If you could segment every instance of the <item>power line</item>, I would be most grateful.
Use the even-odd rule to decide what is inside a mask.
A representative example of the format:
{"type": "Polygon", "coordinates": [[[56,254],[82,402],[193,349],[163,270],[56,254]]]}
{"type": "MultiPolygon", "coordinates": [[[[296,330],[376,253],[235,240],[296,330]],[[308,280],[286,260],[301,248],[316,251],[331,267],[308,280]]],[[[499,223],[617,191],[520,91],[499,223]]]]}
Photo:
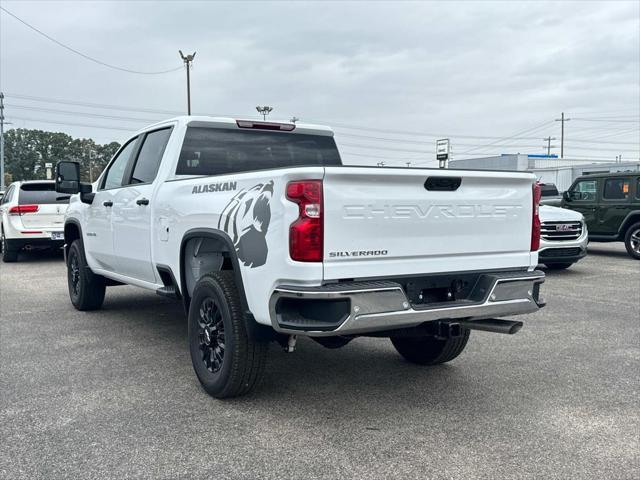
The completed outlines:
{"type": "MultiPolygon", "coordinates": [[[[77,101],[65,99],[57,99],[42,97],[14,94],[9,93],[5,95],[9,98],[46,103],[53,103],[57,104],[70,105],[101,109],[126,111],[136,113],[146,113],[168,115],[176,116],[183,115],[184,111],[172,110],[153,109],[147,108],[105,104],[77,101]]],[[[194,115],[224,116],[241,117],[246,116],[246,115],[214,113],[208,113],[206,114],[201,112],[194,115]]]]}
{"type": "MultiPolygon", "coordinates": [[[[472,151],[477,152],[476,155],[488,155],[495,154],[495,149],[518,149],[539,148],[532,145],[514,144],[519,140],[539,137],[518,137],[522,132],[506,137],[463,136],[469,138],[498,138],[498,140],[487,144],[481,145],[469,143],[455,144],[461,146],[474,146],[471,150],[457,154],[466,155],[472,151]],[[477,150],[489,150],[481,152],[477,150]]],[[[179,114],[180,112],[166,110],[146,109],[58,99],[21,95],[10,95],[11,97],[38,102],[66,104],[91,108],[119,110],[135,112],[145,112],[159,115],[164,114],[179,114]]],[[[69,115],[84,117],[154,123],[157,119],[120,116],[98,113],[53,109],[23,105],[13,105],[13,108],[18,108],[56,114],[69,115]]],[[[616,126],[614,133],[598,137],[597,141],[590,139],[574,139],[567,141],[573,144],[573,142],[590,144],[583,146],[574,146],[574,150],[591,151],[611,151],[611,149],[601,149],[591,146],[601,144],[638,145],[640,142],[623,142],[603,141],[599,139],[618,136],[636,132],[636,128],[620,131],[616,126]]],[[[337,132],[337,137],[350,137],[401,144],[406,143],[429,146],[432,142],[383,137],[337,132]]],[[[392,147],[381,147],[374,144],[366,145],[348,143],[343,145],[359,149],[380,150],[391,152],[411,153],[422,156],[431,155],[430,151],[392,147]]],[[[127,131],[131,132],[135,129],[114,127],[103,125],[96,125],[21,117],[13,117],[22,120],[54,124],[127,131]]],[[[524,130],[528,132],[544,128],[547,123],[524,130]]],[[[635,150],[625,150],[625,152],[632,152],[635,156],[635,150]]],[[[359,155],[373,157],[369,154],[363,154],[359,155]]],[[[377,158],[390,158],[386,156],[377,158]]],[[[419,135],[424,139],[424,134],[419,135]]],[[[349,127],[355,129],[361,127],[349,127]]],[[[402,135],[408,135],[404,131],[402,135]]],[[[595,130],[591,128],[587,130],[595,130]]]]}
{"type": "MultiPolygon", "coordinates": [[[[372,128],[355,125],[336,124],[329,121],[323,122],[331,125],[339,136],[399,143],[404,142],[408,143],[429,145],[433,142],[396,138],[392,138],[341,132],[341,130],[371,131],[383,133],[389,135],[395,135],[425,138],[448,136],[452,138],[490,140],[500,140],[496,143],[504,142],[505,137],[493,136],[467,135],[438,134],[423,132],[398,131],[394,130],[372,128]]],[[[184,112],[173,110],[167,110],[88,102],[37,96],[14,94],[8,93],[7,97],[29,101],[86,107],[100,109],[117,110],[138,113],[148,113],[160,115],[180,115],[184,112]]],[[[608,142],[594,141],[588,137],[580,138],[567,139],[568,143],[580,143],[635,144],[637,142],[608,142]]],[[[577,127],[574,131],[599,131],[611,128],[618,132],[618,127],[577,127]]],[[[509,140],[535,140],[539,137],[510,136],[509,140]]],[[[207,113],[207,115],[241,117],[245,115],[214,113],[207,113]]],[[[462,146],[481,146],[473,144],[455,144],[462,146]]]]}
{"type": "MultiPolygon", "coordinates": [[[[435,145],[434,141],[424,141],[403,139],[382,137],[354,134],[350,134],[336,131],[342,137],[346,137],[367,139],[376,141],[397,142],[419,144],[433,146],[435,145]]],[[[501,139],[504,137],[487,136],[483,137],[477,136],[449,135],[449,138],[460,138],[483,139],[501,139]]],[[[538,140],[538,137],[520,137],[516,140],[538,140]]],[[[456,142],[456,146],[476,146],[482,144],[463,144],[456,142]]],[[[440,136],[446,136],[445,134],[440,136]]]]}
{"type": "Polygon", "coordinates": [[[1,10],[35,32],[61,47],[92,62],[112,69],[129,73],[145,75],[154,75],[170,73],[176,71],[181,70],[182,66],[166,70],[149,72],[134,70],[110,64],[94,58],[75,49],[57,40],[9,11],[0,5],[0,10],[1,10]]]}
{"type": "Polygon", "coordinates": [[[16,116],[11,115],[11,119],[17,120],[39,122],[37,123],[53,124],[84,127],[93,128],[103,129],[124,131],[132,133],[139,129],[135,128],[128,128],[111,126],[88,124],[68,122],[63,122],[51,120],[30,118],[26,117],[16,116]]]}
{"type": "MultiPolygon", "coordinates": [[[[30,121],[48,124],[53,124],[74,126],[125,131],[130,132],[137,130],[137,128],[131,128],[63,121],[46,119],[17,116],[12,115],[11,118],[18,120],[30,121]]],[[[370,150],[379,150],[391,152],[410,153],[422,156],[429,156],[432,152],[421,150],[387,147],[375,145],[368,145],[345,143],[338,141],[339,145],[351,148],[370,150]]],[[[113,119],[153,123],[156,120],[148,119],[129,119],[126,117],[120,117],[68,111],[59,111],[65,114],[76,116],[86,116],[98,118],[113,119]]],[[[537,145],[507,145],[511,149],[538,149],[537,145]]],[[[580,150],[593,151],[600,151],[607,152],[612,151],[612,148],[578,147],[580,150]]],[[[389,159],[389,156],[379,157],[369,154],[365,154],[361,153],[356,155],[389,159]]],[[[485,151],[481,152],[477,152],[477,155],[490,155],[496,153],[491,151],[485,151]]],[[[621,152],[636,154],[637,150],[625,149],[621,152]]],[[[33,108],[37,111],[43,110],[49,112],[58,112],[54,110],[33,108]]],[[[506,147],[501,144],[492,148],[497,149],[506,147]]],[[[409,157],[404,157],[401,159],[406,159],[409,157]]],[[[12,106],[13,109],[18,106],[12,106]]]]}
{"type": "Polygon", "coordinates": [[[595,122],[618,123],[640,123],[640,119],[636,120],[624,119],[606,119],[590,118],[586,118],[574,117],[573,120],[580,121],[591,122],[595,122]]]}
{"type": "Polygon", "coordinates": [[[554,121],[548,121],[533,127],[527,129],[519,131],[513,135],[504,138],[490,143],[480,147],[473,148],[464,152],[457,153],[457,155],[464,155],[485,147],[489,147],[506,141],[515,139],[519,135],[528,133],[532,133],[545,127],[554,121]]]}
{"type": "Polygon", "coordinates": [[[86,112],[70,111],[69,110],[53,109],[11,104],[6,104],[6,106],[11,108],[57,114],[79,116],[95,118],[119,120],[132,122],[151,123],[156,123],[159,119],[139,118],[118,116],[86,112]]]}

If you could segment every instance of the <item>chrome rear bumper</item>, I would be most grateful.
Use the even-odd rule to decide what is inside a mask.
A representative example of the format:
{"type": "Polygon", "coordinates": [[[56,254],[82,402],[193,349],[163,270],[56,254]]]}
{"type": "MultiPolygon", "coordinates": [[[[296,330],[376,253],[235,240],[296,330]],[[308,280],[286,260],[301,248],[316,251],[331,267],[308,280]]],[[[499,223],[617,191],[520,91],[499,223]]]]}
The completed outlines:
{"type": "Polygon", "coordinates": [[[539,287],[544,281],[544,273],[540,271],[527,272],[502,272],[481,275],[468,300],[412,305],[400,283],[388,281],[339,283],[316,287],[282,286],[275,289],[270,300],[270,311],[272,324],[276,330],[282,333],[321,336],[349,335],[411,327],[434,320],[468,319],[475,320],[532,313],[544,306],[544,301],[539,298],[539,287]]]}

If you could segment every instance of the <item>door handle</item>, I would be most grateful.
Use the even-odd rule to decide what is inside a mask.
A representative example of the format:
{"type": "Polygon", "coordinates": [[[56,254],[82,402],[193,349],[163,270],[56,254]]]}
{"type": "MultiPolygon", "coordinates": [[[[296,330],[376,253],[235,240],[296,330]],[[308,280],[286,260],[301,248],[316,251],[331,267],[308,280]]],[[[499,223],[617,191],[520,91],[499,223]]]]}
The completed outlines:
{"type": "Polygon", "coordinates": [[[107,207],[111,207],[113,206],[113,202],[111,201],[104,201],[103,204],[103,206],[107,207]]]}
{"type": "Polygon", "coordinates": [[[147,205],[149,204],[149,200],[145,198],[141,198],[136,201],[137,205],[147,205]]]}

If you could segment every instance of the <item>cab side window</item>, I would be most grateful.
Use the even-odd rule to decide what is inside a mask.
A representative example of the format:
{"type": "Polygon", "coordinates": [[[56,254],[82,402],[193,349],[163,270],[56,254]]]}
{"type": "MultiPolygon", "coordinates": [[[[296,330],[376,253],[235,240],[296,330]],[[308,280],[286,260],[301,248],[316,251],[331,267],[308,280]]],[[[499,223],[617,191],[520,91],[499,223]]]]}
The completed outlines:
{"type": "Polygon", "coordinates": [[[636,199],[640,199],[640,177],[638,177],[636,183],[636,195],[635,193],[636,199]]]}
{"type": "Polygon", "coordinates": [[[629,198],[630,188],[631,182],[629,178],[612,178],[605,180],[603,195],[604,200],[626,200],[629,198]]]}
{"type": "Polygon", "coordinates": [[[142,144],[131,179],[130,184],[151,183],[155,180],[163,154],[171,133],[171,128],[162,129],[150,132],[146,135],[142,144]]]}
{"type": "Polygon", "coordinates": [[[597,180],[593,179],[594,180],[583,180],[577,183],[571,191],[572,196],[575,201],[596,201],[597,185],[597,180]]]}
{"type": "Polygon", "coordinates": [[[137,137],[130,140],[120,151],[117,156],[112,162],[105,176],[100,189],[103,190],[118,188],[123,185],[123,178],[132,155],[134,153],[137,142],[137,137]]]}

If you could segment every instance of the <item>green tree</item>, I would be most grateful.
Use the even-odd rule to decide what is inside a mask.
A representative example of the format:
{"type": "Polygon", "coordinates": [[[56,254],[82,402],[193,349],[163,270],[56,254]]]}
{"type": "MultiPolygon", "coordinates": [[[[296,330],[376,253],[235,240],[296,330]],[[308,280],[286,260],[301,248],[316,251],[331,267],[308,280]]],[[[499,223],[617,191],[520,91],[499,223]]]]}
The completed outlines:
{"type": "Polygon", "coordinates": [[[6,132],[4,136],[5,144],[5,171],[11,175],[13,181],[23,180],[46,179],[46,162],[54,165],[60,160],[71,160],[78,161],[81,166],[81,173],[83,181],[89,181],[91,176],[93,180],[97,178],[120,145],[116,142],[102,145],[95,142],[91,139],[75,139],[67,134],[60,132],[53,132],[31,129],[13,129],[6,132]]]}

